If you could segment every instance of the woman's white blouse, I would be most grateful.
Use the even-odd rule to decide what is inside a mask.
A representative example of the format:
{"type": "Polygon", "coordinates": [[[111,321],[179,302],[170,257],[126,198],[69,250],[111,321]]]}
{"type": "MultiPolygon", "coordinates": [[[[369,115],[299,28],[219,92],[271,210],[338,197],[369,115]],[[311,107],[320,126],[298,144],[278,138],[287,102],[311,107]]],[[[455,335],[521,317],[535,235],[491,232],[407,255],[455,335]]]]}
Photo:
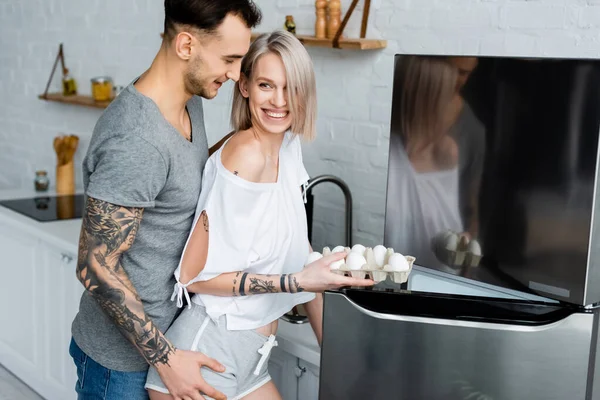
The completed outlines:
{"type": "MultiPolygon", "coordinates": [[[[286,133],[280,150],[278,178],[277,183],[254,183],[243,179],[226,169],[221,162],[221,154],[223,146],[208,159],[203,175],[202,188],[193,224],[184,249],[184,254],[202,211],[206,210],[209,222],[209,239],[206,265],[197,277],[185,285],[179,283],[181,262],[174,274],[177,281],[172,299],[177,298],[179,308],[185,295],[190,300],[186,287],[191,283],[209,280],[221,274],[240,271],[256,274],[289,274],[301,271],[309,253],[306,214],[303,201],[304,191],[309,177],[303,165],[300,141],[298,136],[286,133]]],[[[301,292],[297,293],[275,293],[231,297],[202,294],[195,294],[190,301],[205,307],[208,315],[215,320],[226,314],[227,329],[232,330],[256,329],[277,319],[297,305],[314,299],[314,293],[301,292]]],[[[278,277],[273,277],[273,286],[279,288],[280,282],[278,277]]],[[[241,273],[235,284],[236,292],[239,287],[241,273]]]]}

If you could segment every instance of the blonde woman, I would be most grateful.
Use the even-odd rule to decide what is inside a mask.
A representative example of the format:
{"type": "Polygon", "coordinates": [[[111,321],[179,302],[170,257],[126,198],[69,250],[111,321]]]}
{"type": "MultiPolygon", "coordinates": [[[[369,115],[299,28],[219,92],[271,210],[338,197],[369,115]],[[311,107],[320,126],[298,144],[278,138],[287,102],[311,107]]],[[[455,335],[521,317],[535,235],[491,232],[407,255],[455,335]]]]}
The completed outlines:
{"type": "MultiPolygon", "coordinates": [[[[310,250],[302,188],[309,178],[302,161],[300,137],[310,140],[315,136],[316,102],[316,86],[311,60],[301,43],[291,34],[280,31],[258,37],[242,61],[240,79],[235,88],[231,121],[235,132],[207,161],[195,221],[175,276],[178,282],[173,295],[181,308],[186,298],[188,305],[165,335],[179,349],[198,351],[219,361],[227,369],[222,374],[202,368],[203,379],[232,399],[250,399],[273,400],[281,398],[267,371],[270,350],[276,345],[277,319],[297,305],[303,303],[320,344],[322,320],[322,290],[344,286],[371,286],[373,281],[342,277],[330,272],[328,265],[344,256],[338,254],[326,257],[304,267],[310,250]],[[195,293],[190,299],[189,292],[195,293]]],[[[146,384],[152,400],[171,399],[155,370],[151,369],[146,384]]]]}
{"type": "Polygon", "coordinates": [[[444,270],[446,266],[443,259],[439,259],[434,252],[431,243],[433,238],[449,229],[459,233],[464,231],[459,205],[459,148],[450,131],[458,116],[451,106],[456,89],[458,75],[456,69],[442,57],[428,56],[404,56],[398,60],[395,70],[393,119],[390,142],[390,156],[388,176],[388,190],[386,212],[385,239],[389,246],[400,249],[406,249],[417,256],[422,265],[432,266],[444,270]]]}

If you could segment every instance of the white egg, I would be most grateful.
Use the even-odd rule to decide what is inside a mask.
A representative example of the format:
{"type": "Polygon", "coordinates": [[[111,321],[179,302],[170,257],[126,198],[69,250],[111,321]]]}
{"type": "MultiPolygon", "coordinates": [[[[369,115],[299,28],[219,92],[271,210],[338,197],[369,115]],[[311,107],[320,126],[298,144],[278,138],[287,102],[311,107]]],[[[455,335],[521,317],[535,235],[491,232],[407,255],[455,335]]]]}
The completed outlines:
{"type": "Polygon", "coordinates": [[[473,255],[480,256],[481,254],[481,247],[477,240],[474,239],[470,241],[468,245],[468,251],[472,253],[473,255]]]}
{"type": "Polygon", "coordinates": [[[335,246],[337,247],[333,248],[332,253],[335,253],[344,252],[345,250],[344,246],[335,246]]]}
{"type": "Polygon", "coordinates": [[[389,257],[388,264],[392,269],[393,271],[404,272],[409,270],[410,268],[408,262],[404,256],[405,255],[403,255],[399,253],[394,253],[389,257]]]}
{"type": "Polygon", "coordinates": [[[345,261],[346,260],[342,259],[337,261],[332,262],[329,266],[331,270],[336,270],[340,269],[341,266],[344,265],[345,261]]]}
{"type": "Polygon", "coordinates": [[[317,252],[314,252],[310,253],[306,261],[305,265],[306,265],[310,264],[322,258],[323,256],[321,253],[317,252]]]}
{"type": "Polygon", "coordinates": [[[456,251],[458,244],[458,237],[459,236],[454,233],[453,233],[445,237],[445,248],[448,250],[452,251],[456,251]]]}
{"type": "Polygon", "coordinates": [[[381,245],[378,245],[373,248],[373,250],[376,266],[383,266],[385,262],[385,256],[387,251],[386,247],[381,245]]]}
{"type": "Polygon", "coordinates": [[[360,269],[367,263],[365,258],[363,255],[358,253],[359,252],[352,251],[351,253],[347,255],[346,259],[346,263],[348,267],[352,270],[358,270],[360,269]]]}
{"type": "Polygon", "coordinates": [[[373,249],[369,247],[367,247],[364,254],[364,259],[365,257],[368,269],[373,269],[377,267],[374,256],[373,249]]]}
{"type": "Polygon", "coordinates": [[[387,263],[388,264],[389,257],[395,253],[394,249],[392,248],[387,248],[387,249],[384,260],[384,267],[387,263]]]}
{"type": "Polygon", "coordinates": [[[361,256],[365,254],[364,253],[366,249],[366,247],[360,244],[356,244],[352,247],[351,252],[352,252],[360,254],[361,256]]]}

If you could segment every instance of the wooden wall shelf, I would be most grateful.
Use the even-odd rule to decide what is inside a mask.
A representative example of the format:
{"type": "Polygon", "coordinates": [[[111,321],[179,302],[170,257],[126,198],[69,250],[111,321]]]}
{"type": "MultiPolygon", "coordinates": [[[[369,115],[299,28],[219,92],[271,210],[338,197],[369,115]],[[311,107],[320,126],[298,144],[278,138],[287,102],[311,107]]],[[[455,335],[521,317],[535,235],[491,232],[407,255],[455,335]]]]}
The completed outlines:
{"type": "Polygon", "coordinates": [[[51,101],[70,104],[90,107],[103,109],[107,107],[110,103],[110,101],[106,101],[100,102],[94,100],[91,96],[81,95],[64,96],[62,93],[48,93],[46,97],[43,95],[39,95],[38,97],[43,100],[51,101]]]}
{"type": "MultiPolygon", "coordinates": [[[[339,41],[339,49],[360,50],[372,50],[387,48],[387,41],[380,39],[352,38],[341,38],[339,41]]],[[[295,35],[305,46],[328,48],[334,48],[333,39],[319,39],[313,36],[305,35],[295,35]]],[[[256,39],[261,33],[252,32],[252,40],[256,39]]],[[[161,39],[165,35],[160,32],[161,39]]]]}
{"type": "MultiPolygon", "coordinates": [[[[341,38],[339,41],[339,49],[360,50],[371,50],[382,49],[387,46],[387,41],[378,39],[354,38],[341,38]]],[[[334,48],[333,39],[319,39],[313,36],[303,35],[295,35],[305,46],[329,48],[334,48]]],[[[252,41],[261,34],[259,33],[252,33],[252,41]]]]}

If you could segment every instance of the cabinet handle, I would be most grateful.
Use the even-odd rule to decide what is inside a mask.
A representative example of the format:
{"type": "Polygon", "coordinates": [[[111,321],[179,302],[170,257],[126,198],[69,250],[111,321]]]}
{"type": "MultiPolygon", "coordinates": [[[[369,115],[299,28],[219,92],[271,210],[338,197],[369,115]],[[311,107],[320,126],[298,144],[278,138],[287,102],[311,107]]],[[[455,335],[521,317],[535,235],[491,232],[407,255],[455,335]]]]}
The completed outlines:
{"type": "Polygon", "coordinates": [[[61,253],[61,259],[63,263],[68,264],[73,260],[73,257],[65,253],[61,253]]]}
{"type": "Polygon", "coordinates": [[[296,366],[294,369],[295,376],[298,378],[300,378],[306,371],[306,367],[304,367],[296,366]]]}

